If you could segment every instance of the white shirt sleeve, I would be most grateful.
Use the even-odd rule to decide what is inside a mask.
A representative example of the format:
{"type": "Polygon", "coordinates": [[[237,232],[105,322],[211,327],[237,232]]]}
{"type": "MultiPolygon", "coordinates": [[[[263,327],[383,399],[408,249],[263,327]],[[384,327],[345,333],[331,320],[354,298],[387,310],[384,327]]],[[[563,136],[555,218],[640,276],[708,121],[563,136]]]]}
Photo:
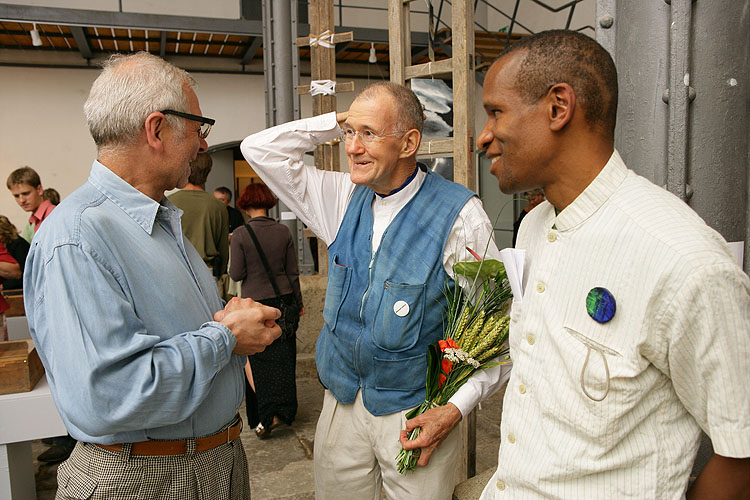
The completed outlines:
{"type": "MultiPolygon", "coordinates": [[[[262,131],[247,137],[240,146],[243,155],[253,168],[279,199],[328,246],[334,241],[355,186],[351,181],[348,173],[324,171],[304,163],[304,154],[319,145],[336,137],[340,130],[336,121],[336,112],[326,114],[282,124],[262,131]]],[[[493,229],[479,199],[473,196],[461,210],[452,228],[444,250],[443,263],[449,275],[454,276],[452,267],[456,262],[474,259],[466,249],[467,246],[480,255],[499,260],[499,253],[492,237],[493,229]]],[[[478,372],[449,400],[457,406],[463,415],[468,414],[478,402],[494,394],[509,377],[510,367],[505,365],[478,372]]]]}
{"type": "Polygon", "coordinates": [[[340,130],[336,121],[336,112],[286,123],[261,131],[244,139],[240,147],[242,154],[274,194],[328,246],[333,242],[344,215],[351,196],[356,186],[351,181],[348,173],[325,171],[304,163],[304,154],[319,145],[335,138],[340,130]]]}
{"type": "MultiPolygon", "coordinates": [[[[461,210],[451,230],[445,249],[443,258],[444,266],[449,275],[455,278],[452,267],[456,262],[476,260],[465,248],[467,247],[484,258],[500,260],[500,255],[493,238],[493,226],[483,208],[481,201],[476,197],[472,197],[461,210]]],[[[448,402],[455,404],[464,417],[473,410],[477,403],[493,395],[509,379],[511,366],[507,364],[486,369],[475,373],[456,393],[448,402]]],[[[492,361],[499,361],[498,357],[492,361]]]]}

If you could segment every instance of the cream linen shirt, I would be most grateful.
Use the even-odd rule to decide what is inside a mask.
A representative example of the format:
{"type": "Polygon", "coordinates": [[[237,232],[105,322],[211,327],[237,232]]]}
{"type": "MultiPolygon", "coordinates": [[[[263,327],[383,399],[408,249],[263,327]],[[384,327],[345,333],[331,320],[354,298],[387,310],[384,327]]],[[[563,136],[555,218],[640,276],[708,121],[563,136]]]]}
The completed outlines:
{"type": "MultiPolygon", "coordinates": [[[[338,137],[340,130],[336,121],[336,113],[329,113],[276,126],[247,137],[241,144],[241,151],[252,167],[280,200],[328,246],[334,241],[352,195],[356,187],[348,173],[325,171],[304,164],[304,154],[320,144],[338,137]]],[[[499,253],[492,238],[492,226],[478,198],[472,197],[461,210],[452,228],[444,250],[443,264],[447,273],[453,277],[452,265],[456,262],[475,259],[465,250],[467,246],[481,255],[500,260],[499,253]]],[[[510,366],[506,365],[477,372],[450,400],[465,415],[473,409],[478,402],[494,394],[509,377],[510,366]]],[[[416,193],[427,175],[420,170],[412,181],[398,192],[386,197],[375,196],[372,208],[374,220],[373,227],[372,252],[377,251],[384,232],[392,220],[416,193]]]]}
{"type": "Polygon", "coordinates": [[[510,341],[514,367],[504,399],[498,469],[483,492],[482,499],[683,499],[702,429],[712,438],[716,453],[730,457],[750,457],[750,280],[734,262],[725,241],[679,199],[628,170],[616,150],[602,171],[577,199],[557,215],[548,201],[531,211],[522,223],[517,247],[526,249],[523,300],[512,307],[510,341]],[[586,296],[593,287],[606,287],[617,301],[613,320],[600,324],[587,315],[586,296]]]}

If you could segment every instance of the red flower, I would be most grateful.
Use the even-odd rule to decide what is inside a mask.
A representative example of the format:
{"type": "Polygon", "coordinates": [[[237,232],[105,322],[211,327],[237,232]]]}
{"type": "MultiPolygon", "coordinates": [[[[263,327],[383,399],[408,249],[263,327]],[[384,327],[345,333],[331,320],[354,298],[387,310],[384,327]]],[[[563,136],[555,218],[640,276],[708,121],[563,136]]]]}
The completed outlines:
{"type": "Polygon", "coordinates": [[[456,343],[452,338],[448,338],[447,340],[440,340],[438,341],[441,352],[445,352],[446,349],[451,348],[458,349],[459,347],[456,343]]]}
{"type": "Polygon", "coordinates": [[[441,372],[439,376],[439,386],[440,388],[447,379],[447,375],[452,371],[453,363],[446,359],[442,359],[441,364],[441,372]]]}

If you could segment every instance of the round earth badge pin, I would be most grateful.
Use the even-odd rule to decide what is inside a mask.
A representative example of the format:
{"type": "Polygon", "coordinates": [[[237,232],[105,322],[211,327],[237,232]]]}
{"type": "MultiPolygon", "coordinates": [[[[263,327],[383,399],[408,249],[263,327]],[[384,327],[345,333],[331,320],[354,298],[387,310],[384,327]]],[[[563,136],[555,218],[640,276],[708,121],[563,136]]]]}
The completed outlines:
{"type": "Polygon", "coordinates": [[[600,287],[595,287],[590,290],[586,298],[586,306],[588,314],[596,321],[600,323],[605,323],[609,321],[614,317],[616,309],[616,304],[614,296],[606,288],[600,287]]]}

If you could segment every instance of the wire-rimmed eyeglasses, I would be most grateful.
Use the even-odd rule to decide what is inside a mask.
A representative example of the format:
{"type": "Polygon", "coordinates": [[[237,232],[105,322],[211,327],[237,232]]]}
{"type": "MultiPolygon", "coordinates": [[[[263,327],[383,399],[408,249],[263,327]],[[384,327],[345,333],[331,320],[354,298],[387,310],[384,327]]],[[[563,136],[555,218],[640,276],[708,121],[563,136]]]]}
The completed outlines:
{"type": "Polygon", "coordinates": [[[199,134],[201,138],[206,139],[210,132],[211,128],[215,123],[214,119],[209,118],[197,115],[190,114],[168,109],[160,111],[163,114],[170,114],[194,121],[200,123],[200,129],[199,134]]]}
{"type": "Polygon", "coordinates": [[[367,129],[360,131],[354,129],[350,127],[343,127],[340,133],[341,140],[349,143],[353,141],[357,135],[364,145],[370,145],[377,139],[381,139],[388,136],[399,136],[403,135],[404,131],[398,131],[393,133],[377,134],[372,131],[367,129]]]}

